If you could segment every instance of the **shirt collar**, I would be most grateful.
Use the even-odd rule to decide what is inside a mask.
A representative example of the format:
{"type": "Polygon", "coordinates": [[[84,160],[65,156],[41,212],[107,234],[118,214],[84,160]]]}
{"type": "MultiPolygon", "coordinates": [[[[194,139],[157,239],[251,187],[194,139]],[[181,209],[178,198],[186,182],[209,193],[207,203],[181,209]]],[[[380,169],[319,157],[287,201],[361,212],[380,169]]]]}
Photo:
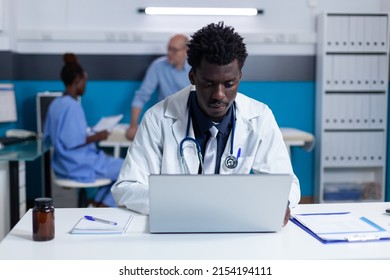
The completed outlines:
{"type": "MultiPolygon", "coordinates": [[[[200,135],[206,133],[214,124],[201,110],[197,102],[196,97],[196,92],[191,90],[189,101],[190,109],[191,113],[191,117],[193,124],[195,135],[200,135]]],[[[218,125],[215,125],[222,134],[226,135],[230,133],[232,114],[232,105],[228,111],[228,112],[221,121],[218,125]]]]}

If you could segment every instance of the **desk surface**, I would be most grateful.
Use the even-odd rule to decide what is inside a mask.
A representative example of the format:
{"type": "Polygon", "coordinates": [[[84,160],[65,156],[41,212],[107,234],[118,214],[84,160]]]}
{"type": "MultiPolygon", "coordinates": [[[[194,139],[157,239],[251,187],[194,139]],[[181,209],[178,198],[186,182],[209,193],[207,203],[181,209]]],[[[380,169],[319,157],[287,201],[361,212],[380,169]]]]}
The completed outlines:
{"type": "MultiPolygon", "coordinates": [[[[221,260],[234,259],[331,259],[390,259],[390,241],[384,241],[349,243],[323,244],[291,222],[278,233],[207,234],[148,234],[147,216],[136,214],[127,232],[121,235],[73,235],[68,233],[81,216],[87,214],[99,216],[99,213],[110,214],[114,217],[120,215],[126,215],[130,212],[124,209],[114,208],[94,208],[70,209],[56,209],[56,236],[54,240],[43,242],[32,242],[32,214],[30,209],[0,244],[0,259],[112,259],[129,259],[146,260],[157,259],[208,260],[217,259],[221,260]]],[[[299,205],[294,209],[294,213],[322,212],[335,211],[353,211],[369,218],[390,231],[390,216],[384,214],[384,210],[390,207],[390,203],[378,202],[376,203],[318,204],[299,205]]]]}
{"type": "Polygon", "coordinates": [[[13,144],[7,145],[2,149],[0,151],[0,161],[33,161],[41,156],[50,149],[50,145],[45,142],[41,140],[26,140],[26,141],[13,144]]]}
{"type": "MultiPolygon", "coordinates": [[[[303,145],[307,142],[314,142],[314,135],[305,131],[300,130],[295,128],[283,127],[280,128],[283,135],[283,139],[287,142],[294,143],[302,143],[297,145],[303,145]]],[[[131,144],[131,141],[128,140],[125,135],[128,125],[124,124],[121,124],[116,126],[105,141],[101,141],[100,144],[102,146],[111,146],[119,143],[124,146],[127,146],[131,144]]]]}
{"type": "MultiPolygon", "coordinates": [[[[294,128],[285,127],[280,129],[283,135],[283,138],[289,150],[293,146],[298,146],[302,147],[306,150],[311,150],[314,146],[315,139],[313,134],[294,128]]],[[[125,135],[128,125],[126,124],[119,124],[111,132],[106,140],[99,142],[100,147],[110,147],[114,148],[114,156],[119,158],[120,154],[120,148],[125,148],[131,145],[132,142],[127,139],[125,135]]]]}

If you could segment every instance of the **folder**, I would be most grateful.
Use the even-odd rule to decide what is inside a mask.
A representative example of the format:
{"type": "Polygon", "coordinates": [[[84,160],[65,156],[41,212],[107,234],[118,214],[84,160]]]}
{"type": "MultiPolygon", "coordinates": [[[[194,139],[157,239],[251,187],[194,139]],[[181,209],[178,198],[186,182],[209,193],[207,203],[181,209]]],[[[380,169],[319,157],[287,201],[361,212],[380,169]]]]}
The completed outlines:
{"type": "Polygon", "coordinates": [[[324,244],[343,242],[360,242],[390,240],[390,232],[366,217],[350,212],[334,212],[330,213],[319,213],[293,214],[290,220],[299,227],[324,244]]]}

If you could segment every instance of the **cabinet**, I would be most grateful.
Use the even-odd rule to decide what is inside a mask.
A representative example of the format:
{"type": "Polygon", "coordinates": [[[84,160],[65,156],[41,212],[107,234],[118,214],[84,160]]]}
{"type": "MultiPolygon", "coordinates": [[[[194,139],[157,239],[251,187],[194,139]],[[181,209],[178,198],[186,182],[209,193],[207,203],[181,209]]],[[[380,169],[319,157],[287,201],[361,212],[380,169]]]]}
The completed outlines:
{"type": "MultiPolygon", "coordinates": [[[[8,161],[3,161],[0,153],[0,218],[0,241],[6,236],[11,228],[10,225],[10,188],[11,190],[10,181],[10,167],[8,161]]],[[[26,165],[24,161],[17,161],[13,163],[16,164],[18,176],[18,193],[19,195],[18,200],[18,204],[15,208],[18,212],[18,217],[22,217],[26,213],[27,209],[26,204],[26,165]]]]}
{"type": "Polygon", "coordinates": [[[316,202],[379,201],[384,201],[385,187],[387,131],[389,48],[389,15],[384,13],[366,14],[325,13],[318,16],[318,35],[316,73],[316,119],[315,192],[316,202]]]}

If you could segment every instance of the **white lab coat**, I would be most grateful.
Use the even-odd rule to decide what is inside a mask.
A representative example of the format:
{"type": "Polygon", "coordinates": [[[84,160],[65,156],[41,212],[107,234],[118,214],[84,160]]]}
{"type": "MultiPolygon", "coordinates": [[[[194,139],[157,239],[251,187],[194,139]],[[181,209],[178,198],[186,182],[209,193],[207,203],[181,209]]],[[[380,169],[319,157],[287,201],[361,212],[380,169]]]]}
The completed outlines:
{"type": "MultiPolygon", "coordinates": [[[[153,174],[185,174],[185,170],[181,160],[179,147],[181,140],[185,137],[188,120],[188,100],[190,91],[195,89],[192,85],[186,88],[156,104],[145,113],[133,142],[128,151],[117,181],[112,188],[113,195],[118,205],[145,214],[149,214],[148,183],[148,175],[153,174]]],[[[224,163],[225,158],[230,155],[230,135],[221,159],[220,174],[242,173],[249,174],[251,170],[255,173],[286,173],[294,175],[289,198],[291,208],[297,205],[300,199],[299,181],[293,172],[288,152],[280,130],[271,111],[267,105],[238,93],[236,99],[236,125],[234,138],[233,153],[236,157],[239,148],[241,148],[241,154],[238,160],[238,166],[234,169],[228,169],[224,163]]],[[[191,174],[198,174],[199,161],[192,141],[186,141],[183,146],[185,162],[191,174]]],[[[191,125],[189,136],[194,137],[194,133],[191,125]]]]}

